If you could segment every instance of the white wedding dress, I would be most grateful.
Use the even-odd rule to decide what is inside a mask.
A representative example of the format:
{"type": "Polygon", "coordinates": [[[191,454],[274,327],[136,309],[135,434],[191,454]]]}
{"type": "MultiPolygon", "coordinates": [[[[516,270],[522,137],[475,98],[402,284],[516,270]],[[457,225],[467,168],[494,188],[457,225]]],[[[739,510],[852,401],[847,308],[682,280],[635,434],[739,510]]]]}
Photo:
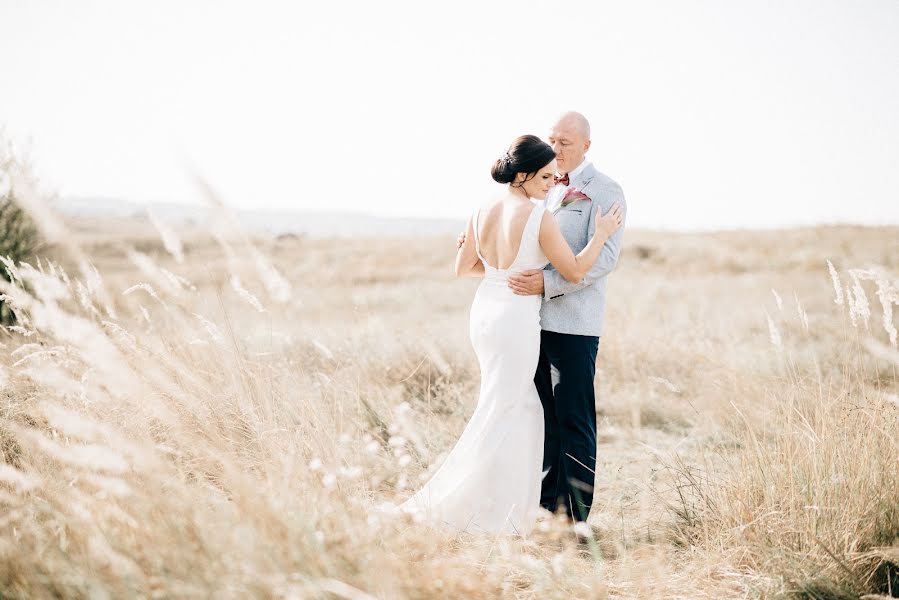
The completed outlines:
{"type": "Polygon", "coordinates": [[[540,202],[533,209],[525,225],[517,256],[508,269],[497,269],[489,265],[481,254],[475,217],[475,241],[477,253],[485,268],[485,276],[477,290],[470,312],[470,338],[478,359],[481,376],[480,393],[474,413],[453,449],[428,482],[399,508],[408,512],[417,512],[429,522],[461,531],[527,534],[533,527],[538,513],[542,475],[544,423],[541,403],[533,381],[539,356],[541,295],[521,296],[513,293],[505,281],[510,273],[543,268],[548,262],[539,244],[539,228],[545,208],[540,202]]]}

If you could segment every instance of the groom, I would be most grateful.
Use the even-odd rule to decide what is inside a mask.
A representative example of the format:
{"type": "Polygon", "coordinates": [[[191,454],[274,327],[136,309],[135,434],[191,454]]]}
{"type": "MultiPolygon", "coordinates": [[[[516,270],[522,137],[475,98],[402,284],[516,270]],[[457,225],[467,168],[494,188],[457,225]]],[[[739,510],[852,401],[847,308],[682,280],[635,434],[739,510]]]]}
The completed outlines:
{"type": "MultiPolygon", "coordinates": [[[[542,295],[540,357],[534,380],[544,409],[545,430],[543,470],[548,471],[542,483],[541,506],[553,512],[562,505],[568,516],[578,521],[586,521],[592,504],[596,458],[596,410],[594,388],[595,368],[599,339],[602,332],[608,274],[615,268],[620,253],[623,225],[606,243],[599,258],[583,280],[574,284],[567,282],[551,265],[542,270],[530,271],[509,277],[509,286],[518,295],[542,295]]],[[[553,211],[563,235],[576,254],[583,249],[594,232],[596,211],[607,213],[615,202],[620,203],[626,217],[626,206],[621,186],[598,170],[584,157],[591,144],[589,123],[581,113],[570,112],[562,115],[553,126],[548,140],[555,151],[560,176],[546,200],[547,209],[553,211]],[[562,199],[572,187],[582,192],[590,199],[563,204],[562,199]]]]}

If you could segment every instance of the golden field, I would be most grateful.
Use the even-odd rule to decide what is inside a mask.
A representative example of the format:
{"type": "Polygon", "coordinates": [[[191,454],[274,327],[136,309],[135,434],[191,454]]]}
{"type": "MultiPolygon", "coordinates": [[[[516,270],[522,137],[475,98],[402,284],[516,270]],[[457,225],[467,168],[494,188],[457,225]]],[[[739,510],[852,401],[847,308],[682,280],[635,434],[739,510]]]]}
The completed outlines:
{"type": "Polygon", "coordinates": [[[851,598],[899,595],[899,356],[888,334],[899,303],[899,228],[825,227],[782,231],[693,234],[628,231],[619,267],[611,277],[608,312],[598,360],[598,484],[591,520],[595,541],[580,546],[562,523],[547,518],[530,538],[455,536],[377,511],[377,505],[406,498],[458,436],[476,400],[479,372],[468,339],[467,313],[477,281],[452,278],[453,238],[393,239],[247,238],[223,213],[210,231],[158,232],[150,222],[67,220],[30,265],[7,265],[18,284],[2,289],[21,316],[19,326],[0,331],[2,402],[0,422],[0,598],[851,598]],[[826,261],[839,277],[840,305],[826,261]]]}

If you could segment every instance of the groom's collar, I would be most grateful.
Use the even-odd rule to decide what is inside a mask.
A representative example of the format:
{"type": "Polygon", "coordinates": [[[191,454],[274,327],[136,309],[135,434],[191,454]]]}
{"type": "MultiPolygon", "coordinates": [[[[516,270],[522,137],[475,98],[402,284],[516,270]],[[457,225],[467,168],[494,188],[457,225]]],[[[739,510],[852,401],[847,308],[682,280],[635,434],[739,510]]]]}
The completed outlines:
{"type": "Polygon", "coordinates": [[[579,165],[573,170],[568,173],[569,181],[571,182],[581,174],[591,163],[585,157],[579,165]]]}

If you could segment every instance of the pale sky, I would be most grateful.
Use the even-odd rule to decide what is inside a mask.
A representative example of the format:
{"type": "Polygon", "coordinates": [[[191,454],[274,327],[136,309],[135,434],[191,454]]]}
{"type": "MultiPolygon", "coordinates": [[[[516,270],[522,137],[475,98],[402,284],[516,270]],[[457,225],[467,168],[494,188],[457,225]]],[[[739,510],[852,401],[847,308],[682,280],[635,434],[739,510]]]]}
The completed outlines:
{"type": "Polygon", "coordinates": [[[0,125],[19,143],[28,143],[43,180],[64,196],[105,196],[138,201],[201,202],[187,175],[191,164],[237,207],[279,210],[360,212],[388,216],[463,217],[500,187],[488,176],[491,164],[517,135],[531,132],[545,138],[555,116],[566,110],[580,110],[592,121],[594,165],[622,185],[629,204],[629,226],[686,229],[749,227],[841,222],[899,224],[899,0],[674,1],[568,2],[299,2],[0,0],[0,57],[0,125]]]}

